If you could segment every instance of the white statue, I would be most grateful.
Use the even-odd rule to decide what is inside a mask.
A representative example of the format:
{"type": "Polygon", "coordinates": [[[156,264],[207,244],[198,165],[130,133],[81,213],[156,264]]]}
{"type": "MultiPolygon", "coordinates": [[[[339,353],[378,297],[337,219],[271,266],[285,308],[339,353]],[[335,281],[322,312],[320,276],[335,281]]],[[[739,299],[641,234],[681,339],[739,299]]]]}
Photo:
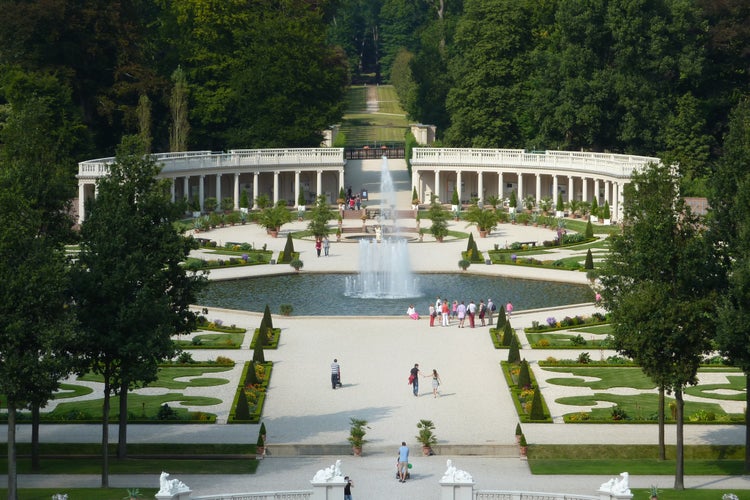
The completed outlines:
{"type": "Polygon", "coordinates": [[[376,236],[376,242],[379,243],[381,242],[382,238],[382,230],[381,226],[376,226],[375,230],[376,236]]]}
{"type": "Polygon", "coordinates": [[[157,495],[174,495],[179,493],[186,492],[190,491],[190,488],[181,481],[177,479],[168,479],[170,473],[162,472],[160,476],[160,489],[157,495]]]}
{"type": "Polygon", "coordinates": [[[312,482],[314,483],[329,482],[335,480],[339,481],[343,481],[343,474],[341,471],[341,460],[337,460],[335,464],[330,466],[327,468],[319,470],[314,476],[312,482]]]}
{"type": "Polygon", "coordinates": [[[469,483],[473,482],[472,476],[465,471],[459,470],[452,464],[452,460],[448,459],[446,463],[447,467],[446,471],[441,479],[441,482],[456,483],[469,483]]]}
{"type": "Polygon", "coordinates": [[[630,495],[631,493],[629,487],[629,472],[622,472],[618,478],[612,478],[608,481],[602,484],[599,490],[601,492],[610,493],[620,495],[630,495]]]}

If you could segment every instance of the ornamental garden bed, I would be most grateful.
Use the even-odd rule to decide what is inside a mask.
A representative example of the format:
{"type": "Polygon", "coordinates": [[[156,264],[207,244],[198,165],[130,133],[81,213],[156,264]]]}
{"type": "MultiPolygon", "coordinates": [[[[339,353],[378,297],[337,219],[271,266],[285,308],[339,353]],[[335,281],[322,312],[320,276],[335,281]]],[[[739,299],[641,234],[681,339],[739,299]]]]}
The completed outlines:
{"type": "Polygon", "coordinates": [[[589,316],[573,316],[575,317],[566,316],[560,319],[553,316],[548,317],[545,322],[532,321],[532,326],[524,329],[524,333],[529,333],[552,332],[562,330],[568,330],[580,327],[602,325],[610,322],[609,315],[597,312],[589,316]]]}
{"type": "Polygon", "coordinates": [[[527,361],[523,360],[518,363],[501,362],[502,369],[509,387],[512,398],[521,423],[551,423],[552,419],[548,408],[532,372],[529,367],[527,361]]]}
{"type": "Polygon", "coordinates": [[[259,422],[261,417],[273,365],[273,362],[257,363],[251,361],[245,364],[241,378],[241,382],[238,386],[229,416],[228,423],[232,424],[237,423],[251,423],[255,424],[259,422]]]}

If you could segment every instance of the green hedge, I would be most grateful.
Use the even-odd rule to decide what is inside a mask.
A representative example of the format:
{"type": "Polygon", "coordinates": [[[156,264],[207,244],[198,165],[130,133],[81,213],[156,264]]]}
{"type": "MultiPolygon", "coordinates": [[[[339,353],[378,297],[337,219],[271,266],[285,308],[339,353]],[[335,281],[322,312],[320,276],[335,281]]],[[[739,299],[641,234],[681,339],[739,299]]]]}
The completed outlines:
{"type": "MultiPolygon", "coordinates": [[[[523,408],[519,398],[521,392],[521,388],[517,387],[515,382],[511,373],[511,369],[521,364],[513,364],[503,361],[501,365],[504,374],[511,394],[511,396],[521,423],[552,423],[549,409],[541,392],[539,394],[546,419],[542,420],[530,420],[528,415],[523,408]]],[[[540,391],[532,370],[529,370],[532,385],[536,391],[540,391]]]]}
{"type": "MultiPolygon", "coordinates": [[[[273,335],[271,339],[269,339],[263,347],[264,350],[271,349],[277,349],[280,338],[281,328],[273,328],[273,335]]],[[[254,349],[260,330],[259,328],[256,328],[250,345],[250,349],[254,349]]]]}
{"type": "Polygon", "coordinates": [[[247,376],[247,372],[254,363],[246,362],[240,378],[240,382],[237,388],[232,404],[230,413],[228,419],[228,424],[248,424],[246,423],[256,424],[260,422],[261,417],[273,366],[272,362],[263,363],[265,370],[265,377],[261,382],[261,386],[264,390],[259,396],[255,408],[250,411],[250,419],[246,420],[239,420],[235,419],[236,409],[239,397],[240,391],[244,391],[244,382],[247,376]]]}

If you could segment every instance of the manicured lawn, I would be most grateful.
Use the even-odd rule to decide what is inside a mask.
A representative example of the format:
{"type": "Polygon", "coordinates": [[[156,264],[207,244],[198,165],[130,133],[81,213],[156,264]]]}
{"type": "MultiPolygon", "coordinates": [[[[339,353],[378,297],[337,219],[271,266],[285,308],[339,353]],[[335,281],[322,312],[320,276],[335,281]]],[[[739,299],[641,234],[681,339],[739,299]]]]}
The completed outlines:
{"type": "Polygon", "coordinates": [[[175,343],[183,349],[215,349],[219,348],[234,349],[238,349],[241,345],[244,339],[244,333],[227,334],[225,333],[207,333],[207,334],[194,335],[193,339],[197,339],[201,343],[196,345],[194,340],[176,340],[175,343]]]}
{"type": "MultiPolygon", "coordinates": [[[[164,366],[159,369],[158,379],[150,384],[149,387],[163,387],[169,389],[176,389],[180,390],[190,387],[202,387],[222,385],[229,383],[228,379],[222,378],[204,377],[205,374],[221,373],[231,370],[233,366],[222,365],[212,366],[207,366],[203,365],[197,366],[182,365],[180,366],[164,366]],[[179,379],[189,378],[189,381],[181,380],[176,380],[179,379]]],[[[80,378],[87,381],[104,382],[100,376],[89,373],[80,378]]]]}
{"type": "Polygon", "coordinates": [[[526,333],[527,339],[533,348],[573,348],[577,349],[594,348],[601,348],[606,347],[606,339],[586,339],[586,344],[576,344],[571,341],[579,335],[561,333],[526,333]],[[546,345],[539,345],[542,340],[546,341],[546,345]]]}
{"type": "Polygon", "coordinates": [[[548,383],[565,386],[582,387],[588,387],[592,389],[596,389],[605,390],[617,387],[627,387],[644,390],[655,389],[657,385],[648,377],[647,377],[639,367],[548,367],[544,370],[557,373],[568,373],[581,377],[595,378],[596,380],[590,381],[586,381],[582,378],[551,378],[547,380],[548,383]]]}

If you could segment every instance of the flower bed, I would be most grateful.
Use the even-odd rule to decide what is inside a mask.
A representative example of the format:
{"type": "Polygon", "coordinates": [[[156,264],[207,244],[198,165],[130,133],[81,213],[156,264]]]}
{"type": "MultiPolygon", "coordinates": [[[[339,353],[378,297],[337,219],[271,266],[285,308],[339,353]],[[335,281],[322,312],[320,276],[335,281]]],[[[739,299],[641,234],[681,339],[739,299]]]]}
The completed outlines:
{"type": "Polygon", "coordinates": [[[518,387],[518,380],[521,368],[520,363],[515,363],[501,362],[502,369],[509,387],[513,401],[521,423],[551,423],[552,421],[549,410],[539,389],[534,377],[533,373],[529,368],[529,373],[531,384],[524,387],[518,387]],[[543,411],[544,418],[531,420],[532,404],[536,391],[543,411]]]}
{"type": "Polygon", "coordinates": [[[609,316],[601,313],[595,313],[589,317],[584,316],[566,317],[560,320],[553,317],[548,317],[545,323],[541,323],[537,321],[532,321],[532,326],[524,329],[524,333],[536,333],[570,329],[572,327],[594,326],[609,323],[609,316]]]}
{"type": "MultiPolygon", "coordinates": [[[[269,349],[277,349],[280,338],[280,328],[273,328],[271,334],[267,336],[266,341],[263,347],[264,350],[269,349]]],[[[250,345],[250,349],[254,349],[257,340],[260,333],[260,329],[256,328],[250,345]]]]}
{"type": "Polygon", "coordinates": [[[261,416],[272,369],[273,363],[269,362],[260,364],[249,362],[245,364],[235,396],[228,419],[229,424],[235,423],[242,424],[251,423],[255,424],[259,423],[261,416]],[[238,403],[241,396],[242,391],[247,403],[249,416],[247,419],[238,419],[236,416],[238,403]],[[255,384],[244,385],[247,375],[247,371],[251,366],[255,366],[257,378],[261,383],[255,384]]]}

